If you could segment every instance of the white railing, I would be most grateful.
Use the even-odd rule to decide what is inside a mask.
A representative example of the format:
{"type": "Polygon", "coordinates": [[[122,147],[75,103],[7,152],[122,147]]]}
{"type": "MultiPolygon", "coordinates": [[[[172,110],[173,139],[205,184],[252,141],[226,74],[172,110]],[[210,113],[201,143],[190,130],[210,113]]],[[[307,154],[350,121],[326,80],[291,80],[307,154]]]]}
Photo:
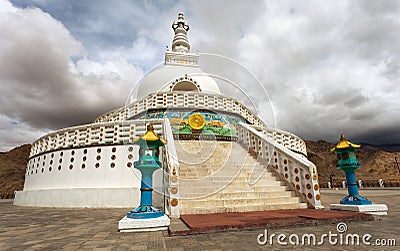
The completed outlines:
{"type": "Polygon", "coordinates": [[[64,129],[58,130],[43,136],[34,142],[31,148],[30,157],[47,152],[61,149],[65,149],[75,147],[82,147],[100,145],[123,144],[131,144],[135,138],[143,135],[146,131],[146,126],[150,121],[153,125],[156,133],[162,134],[162,126],[163,120],[153,120],[149,121],[143,120],[133,120],[135,121],[112,122],[108,122],[92,124],[86,124],[78,126],[70,127],[64,129]]]}
{"type": "Polygon", "coordinates": [[[273,128],[267,127],[269,128],[263,128],[262,133],[279,144],[289,149],[302,154],[305,156],[307,156],[306,144],[305,143],[301,138],[294,134],[281,130],[273,128]]]}
{"type": "Polygon", "coordinates": [[[247,108],[235,99],[226,97],[221,95],[196,92],[160,92],[156,93],[153,93],[142,99],[119,109],[112,111],[100,116],[93,121],[96,123],[116,121],[116,122],[125,120],[142,113],[149,109],[176,108],[210,109],[239,115],[245,119],[250,123],[258,127],[267,127],[261,119],[260,119],[247,108]]]}
{"type": "Polygon", "coordinates": [[[179,178],[180,176],[178,156],[176,151],[174,139],[172,131],[169,120],[165,118],[163,125],[164,138],[166,139],[167,143],[165,146],[164,157],[163,161],[164,167],[164,184],[166,184],[165,189],[165,209],[167,214],[171,217],[176,218],[180,218],[180,199],[180,193],[179,178]]]}
{"type": "Polygon", "coordinates": [[[146,97],[127,106],[114,110],[102,115],[95,119],[94,123],[111,122],[116,122],[123,121],[142,113],[150,109],[175,108],[183,108],[204,109],[217,110],[231,113],[239,115],[244,118],[256,127],[262,129],[263,134],[280,144],[294,151],[307,156],[306,145],[302,139],[291,133],[281,130],[268,127],[255,115],[241,103],[234,99],[219,95],[193,92],[160,92],[151,94],[146,97]]]}
{"type": "Polygon", "coordinates": [[[311,162],[300,157],[285,147],[250,126],[243,123],[237,124],[237,130],[238,142],[242,144],[249,149],[249,150],[257,155],[259,160],[267,163],[275,169],[290,185],[306,199],[309,205],[315,208],[323,208],[320,198],[321,196],[319,191],[318,176],[316,166],[311,162]]]}

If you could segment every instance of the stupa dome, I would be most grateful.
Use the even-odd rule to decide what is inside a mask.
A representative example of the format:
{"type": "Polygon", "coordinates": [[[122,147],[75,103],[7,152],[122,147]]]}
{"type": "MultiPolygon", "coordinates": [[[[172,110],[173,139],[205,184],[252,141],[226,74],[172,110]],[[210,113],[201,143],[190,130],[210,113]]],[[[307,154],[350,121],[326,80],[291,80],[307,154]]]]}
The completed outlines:
{"type": "Polygon", "coordinates": [[[199,54],[190,52],[190,44],[187,36],[187,32],[189,29],[189,24],[184,18],[183,13],[179,13],[178,20],[173,22],[172,27],[174,31],[175,35],[172,42],[171,51],[167,49],[165,53],[165,59],[163,67],[157,69],[151,72],[146,76],[142,80],[137,88],[136,100],[140,99],[152,93],[159,92],[202,92],[216,94],[220,94],[219,86],[213,78],[201,70],[198,64],[199,54]]]}
{"type": "Polygon", "coordinates": [[[220,94],[219,86],[213,78],[204,72],[198,67],[171,65],[164,65],[164,66],[146,75],[139,84],[136,98],[140,99],[146,96],[150,93],[171,91],[196,92],[200,92],[220,94]]]}

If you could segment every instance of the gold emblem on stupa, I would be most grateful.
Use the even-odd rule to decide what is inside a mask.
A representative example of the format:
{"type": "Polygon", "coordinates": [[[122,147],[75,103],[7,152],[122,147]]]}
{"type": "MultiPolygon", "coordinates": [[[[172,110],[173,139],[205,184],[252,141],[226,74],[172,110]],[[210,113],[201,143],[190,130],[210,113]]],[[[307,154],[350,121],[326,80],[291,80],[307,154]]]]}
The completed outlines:
{"type": "Polygon", "coordinates": [[[188,122],[190,126],[190,127],[196,130],[200,130],[201,129],[206,125],[206,121],[203,115],[202,115],[198,113],[194,113],[188,118],[188,122]]]}

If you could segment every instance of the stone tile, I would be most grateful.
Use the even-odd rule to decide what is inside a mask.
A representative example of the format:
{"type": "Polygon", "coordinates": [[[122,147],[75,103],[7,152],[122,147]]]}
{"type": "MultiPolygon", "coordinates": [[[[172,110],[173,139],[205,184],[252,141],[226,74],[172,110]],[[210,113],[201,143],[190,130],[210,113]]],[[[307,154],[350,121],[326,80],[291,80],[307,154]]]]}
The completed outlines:
{"type": "MultiPolygon", "coordinates": [[[[388,216],[372,221],[346,221],[348,228],[348,233],[371,234],[375,238],[394,238],[397,242],[397,247],[386,247],[382,248],[362,246],[355,247],[349,246],[332,246],[326,243],[317,247],[299,246],[281,246],[276,243],[272,246],[266,245],[262,246],[257,243],[257,236],[262,233],[265,227],[251,229],[180,236],[170,236],[165,232],[131,233],[117,233],[118,222],[126,213],[130,209],[73,209],[51,208],[19,207],[13,206],[11,201],[0,201],[0,250],[134,250],[270,250],[399,250],[400,240],[398,236],[400,232],[400,190],[367,190],[361,189],[359,193],[377,203],[386,203],[389,208],[388,216]]],[[[317,235],[336,231],[336,222],[314,222],[308,225],[281,227],[285,222],[281,219],[288,219],[296,220],[296,216],[289,219],[287,214],[280,212],[268,212],[276,225],[267,228],[268,232],[277,234],[284,233],[288,235],[293,234],[313,233],[317,235]]],[[[329,208],[329,203],[337,203],[346,194],[346,190],[321,190],[324,207],[329,208]]],[[[318,218],[319,212],[315,213],[309,211],[311,217],[318,218]]],[[[257,213],[248,215],[257,219],[257,213]]]]}

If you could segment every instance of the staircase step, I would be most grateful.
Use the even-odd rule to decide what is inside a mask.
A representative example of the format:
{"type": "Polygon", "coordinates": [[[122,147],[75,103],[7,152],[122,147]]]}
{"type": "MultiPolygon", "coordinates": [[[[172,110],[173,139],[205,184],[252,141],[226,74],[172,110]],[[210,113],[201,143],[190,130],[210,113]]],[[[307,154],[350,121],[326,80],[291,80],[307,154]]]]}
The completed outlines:
{"type": "Polygon", "coordinates": [[[274,210],[279,209],[284,209],[307,208],[307,203],[301,203],[301,199],[297,197],[295,192],[290,190],[288,186],[269,170],[265,165],[261,163],[238,144],[235,142],[220,142],[180,141],[182,147],[177,149],[178,156],[180,163],[179,173],[180,179],[180,213],[183,214],[241,212],[274,210]],[[185,152],[184,149],[189,149],[197,153],[193,154],[185,152]]]}
{"type": "Polygon", "coordinates": [[[301,208],[303,209],[307,208],[307,204],[305,203],[288,203],[286,204],[281,204],[265,205],[251,206],[221,207],[208,208],[200,207],[194,207],[186,209],[181,209],[181,214],[200,214],[221,213],[244,212],[261,211],[277,210],[288,209],[297,209],[301,208]]]}
{"type": "Polygon", "coordinates": [[[280,204],[295,203],[299,203],[300,199],[296,197],[292,197],[287,197],[263,198],[250,199],[246,198],[239,199],[235,199],[223,198],[219,199],[207,197],[205,198],[193,200],[187,199],[181,199],[181,208],[199,207],[203,206],[208,208],[219,207],[219,206],[232,207],[240,205],[247,206],[271,205],[280,204]]]}
{"type": "Polygon", "coordinates": [[[208,196],[217,192],[222,194],[229,193],[238,193],[242,194],[253,193],[263,193],[267,195],[274,193],[282,193],[288,191],[290,191],[287,187],[283,186],[266,186],[258,187],[260,186],[248,187],[231,187],[229,186],[224,188],[222,187],[212,188],[214,187],[197,187],[185,188],[181,188],[180,194],[182,198],[195,198],[203,196],[208,196]]]}
{"type": "Polygon", "coordinates": [[[288,197],[286,198],[277,198],[261,199],[245,200],[247,199],[235,200],[219,200],[197,201],[193,201],[181,200],[181,208],[183,209],[187,208],[200,207],[212,208],[219,207],[227,207],[227,208],[240,206],[251,207],[256,206],[284,204],[300,204],[299,198],[293,197],[288,197]]]}
{"type": "MultiPolygon", "coordinates": [[[[227,182],[212,182],[207,178],[204,179],[192,179],[194,180],[186,179],[188,180],[182,179],[180,183],[181,189],[183,192],[183,189],[187,189],[187,191],[192,191],[194,190],[189,188],[194,188],[195,191],[201,188],[212,189],[219,188],[227,186],[226,189],[236,189],[235,191],[243,192],[254,191],[266,191],[272,187],[284,187],[284,181],[270,180],[261,182],[259,181],[255,183],[251,182],[250,185],[247,181],[239,182],[235,182],[234,180],[231,182],[225,181],[227,182]]],[[[285,190],[287,189],[282,189],[285,190]]]]}

